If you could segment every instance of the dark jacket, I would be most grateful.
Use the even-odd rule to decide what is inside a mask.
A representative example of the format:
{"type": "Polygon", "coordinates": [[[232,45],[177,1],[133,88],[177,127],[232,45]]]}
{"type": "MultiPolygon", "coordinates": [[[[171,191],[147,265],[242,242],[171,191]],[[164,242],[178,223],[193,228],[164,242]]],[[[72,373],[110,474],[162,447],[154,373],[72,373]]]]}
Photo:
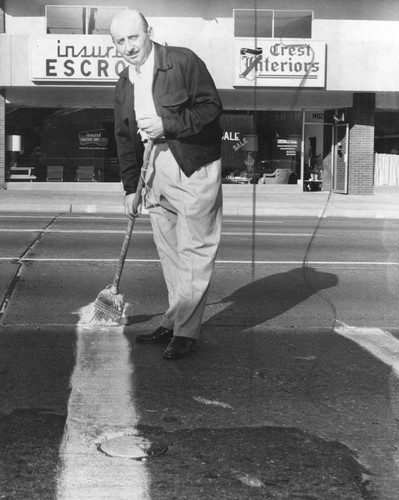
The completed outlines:
{"type": "MultiPolygon", "coordinates": [[[[203,61],[188,48],[164,46],[154,43],[154,76],[152,88],[154,102],[157,113],[162,119],[165,137],[172,153],[183,172],[189,176],[203,165],[216,160],[221,156],[221,131],[218,119],[222,112],[222,105],[214,83],[203,61]]],[[[127,67],[120,75],[115,91],[115,134],[118,150],[121,178],[127,194],[135,192],[142,162],[143,146],[137,127],[134,105],[134,86],[130,81],[127,67]]]]}

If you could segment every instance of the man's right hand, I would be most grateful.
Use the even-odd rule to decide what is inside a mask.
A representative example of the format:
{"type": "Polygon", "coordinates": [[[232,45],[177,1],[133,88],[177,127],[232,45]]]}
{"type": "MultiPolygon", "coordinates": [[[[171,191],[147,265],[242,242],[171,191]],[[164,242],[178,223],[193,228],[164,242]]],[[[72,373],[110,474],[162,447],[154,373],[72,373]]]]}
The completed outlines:
{"type": "Polygon", "coordinates": [[[138,217],[141,211],[141,205],[142,201],[141,198],[141,194],[133,193],[126,195],[124,199],[124,205],[125,215],[132,220],[138,217]]]}

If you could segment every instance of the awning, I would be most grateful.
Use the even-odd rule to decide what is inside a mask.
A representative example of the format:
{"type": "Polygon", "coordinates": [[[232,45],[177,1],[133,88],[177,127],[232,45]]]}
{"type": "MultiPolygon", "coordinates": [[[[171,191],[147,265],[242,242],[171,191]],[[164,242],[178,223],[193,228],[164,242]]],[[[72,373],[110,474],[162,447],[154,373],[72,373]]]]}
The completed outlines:
{"type": "Polygon", "coordinates": [[[241,89],[221,89],[219,91],[223,104],[225,110],[246,110],[250,111],[273,110],[279,109],[286,110],[315,109],[331,109],[352,107],[353,103],[353,92],[347,92],[304,89],[278,89],[280,90],[259,88],[241,89]]]}

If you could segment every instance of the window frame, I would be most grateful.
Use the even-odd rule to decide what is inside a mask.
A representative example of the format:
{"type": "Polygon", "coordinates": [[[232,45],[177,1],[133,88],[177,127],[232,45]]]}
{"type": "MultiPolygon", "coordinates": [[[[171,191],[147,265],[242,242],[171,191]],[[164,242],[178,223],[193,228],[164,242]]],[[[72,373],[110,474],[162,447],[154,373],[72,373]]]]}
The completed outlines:
{"type": "Polygon", "coordinates": [[[47,34],[52,34],[59,35],[63,34],[68,35],[82,35],[89,36],[94,34],[88,33],[89,17],[87,14],[88,9],[92,9],[95,8],[103,10],[128,10],[128,6],[118,5],[111,6],[95,5],[89,5],[85,4],[81,5],[55,4],[47,4],[45,8],[46,30],[47,34]],[[48,25],[48,12],[49,8],[72,8],[81,9],[82,11],[86,10],[85,17],[85,25],[82,33],[48,33],[49,26],[48,25]]]}
{"type": "Polygon", "coordinates": [[[282,38],[282,37],[275,36],[275,12],[281,12],[304,13],[310,14],[311,19],[310,30],[310,37],[283,37],[283,38],[296,39],[311,39],[312,37],[314,16],[314,11],[309,9],[260,9],[238,8],[240,9],[233,9],[233,22],[234,38],[253,38],[254,35],[235,35],[236,25],[236,12],[243,11],[249,11],[253,13],[258,12],[270,12],[272,15],[272,36],[268,37],[260,36],[256,35],[256,38],[266,38],[264,39],[282,38]]]}

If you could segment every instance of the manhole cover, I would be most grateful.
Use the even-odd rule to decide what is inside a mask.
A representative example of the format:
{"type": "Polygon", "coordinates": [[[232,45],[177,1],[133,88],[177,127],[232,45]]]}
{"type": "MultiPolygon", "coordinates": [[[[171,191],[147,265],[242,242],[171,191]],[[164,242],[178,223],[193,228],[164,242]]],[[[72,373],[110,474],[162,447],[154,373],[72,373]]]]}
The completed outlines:
{"type": "Polygon", "coordinates": [[[166,443],[162,442],[152,442],[142,437],[133,435],[121,435],[123,436],[114,437],[106,440],[98,446],[99,450],[108,456],[112,457],[129,458],[127,459],[141,460],[166,453],[168,447],[166,443]]]}

